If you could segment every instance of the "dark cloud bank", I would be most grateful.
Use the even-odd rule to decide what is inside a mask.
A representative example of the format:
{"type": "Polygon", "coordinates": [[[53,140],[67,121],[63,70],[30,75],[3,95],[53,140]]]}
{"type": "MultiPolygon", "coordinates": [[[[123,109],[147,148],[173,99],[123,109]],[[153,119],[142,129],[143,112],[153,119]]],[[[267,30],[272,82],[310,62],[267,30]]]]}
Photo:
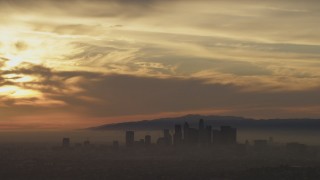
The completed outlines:
{"type": "MultiPolygon", "coordinates": [[[[308,114],[304,111],[298,112],[284,112],[278,113],[279,109],[288,108],[297,108],[318,107],[320,98],[319,89],[299,91],[287,91],[265,92],[260,91],[250,92],[244,91],[242,87],[232,84],[207,83],[206,79],[188,78],[163,78],[132,76],[133,75],[110,74],[80,71],[55,71],[49,68],[38,65],[26,64],[10,71],[2,71],[0,79],[0,85],[9,84],[19,86],[23,88],[36,90],[42,92],[47,99],[65,102],[64,106],[41,107],[31,105],[18,105],[14,102],[22,101],[13,99],[3,99],[8,106],[2,109],[2,112],[18,114],[54,111],[70,112],[91,117],[108,117],[129,115],[148,114],[171,112],[184,112],[200,110],[220,109],[230,111],[229,113],[236,115],[280,117],[289,117],[295,115],[302,117],[319,117],[319,114],[308,114]],[[9,82],[3,75],[13,73],[23,75],[30,75],[38,77],[39,81],[24,83],[17,83],[9,82]]],[[[37,98],[25,99],[32,102],[37,98]]]]}

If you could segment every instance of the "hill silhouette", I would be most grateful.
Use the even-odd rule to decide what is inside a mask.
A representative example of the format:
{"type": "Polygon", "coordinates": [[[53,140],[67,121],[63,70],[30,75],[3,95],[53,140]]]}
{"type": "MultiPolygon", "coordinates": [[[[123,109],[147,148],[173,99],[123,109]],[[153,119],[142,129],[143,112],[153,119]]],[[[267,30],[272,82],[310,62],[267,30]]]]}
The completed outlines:
{"type": "Polygon", "coordinates": [[[305,130],[303,129],[312,130],[320,130],[320,119],[254,119],[241,117],[231,116],[223,116],[207,115],[209,116],[201,115],[195,115],[191,114],[185,116],[168,118],[164,118],[149,120],[144,120],[131,122],[127,122],[108,124],[95,127],[87,128],[90,130],[153,130],[161,130],[165,128],[169,129],[173,128],[175,124],[179,124],[183,125],[184,122],[188,122],[191,127],[197,127],[199,119],[204,119],[206,125],[211,125],[214,129],[224,125],[228,125],[242,129],[286,129],[299,130],[297,129],[305,130]]]}

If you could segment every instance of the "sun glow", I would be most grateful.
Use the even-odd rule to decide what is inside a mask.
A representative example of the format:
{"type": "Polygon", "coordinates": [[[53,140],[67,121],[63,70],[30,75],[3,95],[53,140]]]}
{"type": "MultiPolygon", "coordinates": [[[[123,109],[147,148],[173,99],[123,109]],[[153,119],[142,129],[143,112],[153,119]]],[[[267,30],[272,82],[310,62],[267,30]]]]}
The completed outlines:
{"type": "Polygon", "coordinates": [[[5,58],[9,60],[5,63],[5,66],[1,69],[5,70],[9,70],[17,66],[23,62],[22,58],[18,56],[12,55],[8,54],[10,55],[5,55],[5,58]]]}
{"type": "Polygon", "coordinates": [[[27,75],[19,74],[6,74],[8,75],[3,75],[4,78],[11,82],[15,82],[22,83],[31,82],[35,80],[35,78],[31,76],[27,75]]]}
{"type": "Polygon", "coordinates": [[[0,87],[0,96],[2,96],[12,98],[28,98],[37,97],[41,97],[41,93],[37,91],[28,89],[24,89],[17,86],[7,85],[8,86],[4,86],[0,87]]]}
{"type": "MultiPolygon", "coordinates": [[[[6,34],[2,37],[0,37],[0,42],[3,42],[0,45],[0,57],[5,60],[1,69],[4,70],[10,70],[17,67],[23,63],[42,64],[44,59],[48,59],[47,55],[49,51],[48,48],[43,47],[44,42],[46,42],[46,38],[37,38],[33,37],[29,34],[20,32],[13,32],[6,35],[6,34]]],[[[0,33],[3,32],[0,28],[0,33]]],[[[11,29],[7,29],[8,31],[11,29]]]]}

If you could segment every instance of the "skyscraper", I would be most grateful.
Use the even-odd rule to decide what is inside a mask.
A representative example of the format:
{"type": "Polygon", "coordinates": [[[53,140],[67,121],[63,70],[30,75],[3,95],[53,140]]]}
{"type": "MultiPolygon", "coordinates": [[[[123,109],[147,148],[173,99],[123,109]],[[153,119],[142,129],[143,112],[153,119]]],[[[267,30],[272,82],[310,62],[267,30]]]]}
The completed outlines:
{"type": "Polygon", "coordinates": [[[126,146],[128,147],[132,147],[134,144],[134,131],[126,131],[126,146]]]}
{"type": "Polygon", "coordinates": [[[184,136],[184,142],[185,144],[189,144],[190,142],[190,138],[189,131],[190,127],[189,129],[189,124],[186,122],[185,122],[183,130],[184,136]]]}
{"type": "Polygon", "coordinates": [[[163,133],[164,136],[162,137],[169,138],[170,137],[170,133],[169,129],[165,129],[164,128],[163,133]]]}
{"type": "Polygon", "coordinates": [[[219,145],[223,143],[220,141],[222,141],[221,134],[220,130],[216,129],[213,129],[212,132],[212,143],[215,145],[219,145]]]}
{"type": "Polygon", "coordinates": [[[212,126],[206,126],[206,142],[207,144],[211,144],[212,142],[212,126]]]}
{"type": "Polygon", "coordinates": [[[147,146],[151,145],[151,136],[150,135],[146,135],[145,138],[145,145],[147,146]]]}
{"type": "Polygon", "coordinates": [[[204,127],[204,121],[205,120],[201,119],[199,121],[199,134],[198,138],[199,138],[198,140],[199,144],[203,145],[207,143],[207,133],[205,128],[204,127]]]}
{"type": "Polygon", "coordinates": [[[168,146],[172,144],[172,137],[170,133],[169,129],[164,129],[163,132],[163,137],[158,138],[157,143],[158,144],[164,146],[168,146]]]}
{"type": "Polygon", "coordinates": [[[199,131],[197,129],[193,128],[189,128],[188,133],[189,139],[189,143],[193,145],[194,145],[198,144],[199,136],[199,131]]]}
{"type": "Polygon", "coordinates": [[[171,145],[172,143],[172,137],[170,133],[169,129],[164,129],[164,144],[167,145],[171,145]]]}
{"type": "Polygon", "coordinates": [[[254,140],[254,149],[257,151],[261,151],[266,149],[268,145],[268,141],[264,139],[256,139],[258,140],[254,140]]]}
{"type": "Polygon", "coordinates": [[[221,143],[226,144],[236,144],[237,140],[237,129],[235,128],[230,127],[232,126],[221,126],[221,143]]]}
{"type": "Polygon", "coordinates": [[[174,141],[174,145],[178,145],[182,144],[182,130],[181,125],[176,124],[175,127],[174,141]]]}
{"type": "Polygon", "coordinates": [[[204,125],[204,121],[205,120],[201,119],[199,121],[199,130],[203,130],[205,126],[204,125]]]}

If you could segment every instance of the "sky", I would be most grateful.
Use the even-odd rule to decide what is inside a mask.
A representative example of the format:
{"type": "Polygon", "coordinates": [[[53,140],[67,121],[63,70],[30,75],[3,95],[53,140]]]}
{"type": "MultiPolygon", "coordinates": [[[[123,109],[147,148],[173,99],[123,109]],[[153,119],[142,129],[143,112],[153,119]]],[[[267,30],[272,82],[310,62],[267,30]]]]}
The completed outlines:
{"type": "Polygon", "coordinates": [[[271,0],[267,1],[253,0],[148,0],[41,0],[0,0],[0,130],[53,129],[73,129],[126,121],[192,114],[230,115],[257,118],[320,118],[320,2],[316,0],[271,0]]]}

